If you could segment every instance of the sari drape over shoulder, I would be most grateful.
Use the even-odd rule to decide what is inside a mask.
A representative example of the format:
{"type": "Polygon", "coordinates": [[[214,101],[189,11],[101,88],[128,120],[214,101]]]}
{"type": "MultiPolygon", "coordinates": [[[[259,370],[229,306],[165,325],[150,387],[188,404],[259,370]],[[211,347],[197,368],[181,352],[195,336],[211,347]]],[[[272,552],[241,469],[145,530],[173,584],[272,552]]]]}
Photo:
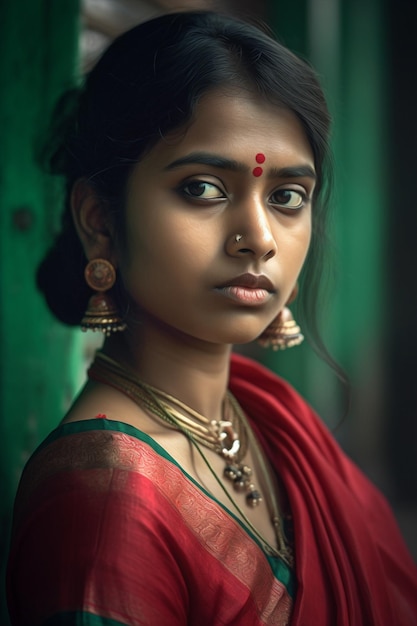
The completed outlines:
{"type": "Polygon", "coordinates": [[[241,357],[232,360],[230,387],[247,413],[264,449],[286,489],[290,502],[294,525],[297,589],[297,594],[291,624],[298,626],[417,626],[417,569],[405,546],[390,508],[382,495],[342,451],[323,423],[301,397],[284,381],[260,365],[241,357]]]}
{"type": "Polygon", "coordinates": [[[289,385],[264,368],[240,356],[232,356],[230,387],[244,408],[263,447],[286,489],[293,517],[296,565],[295,574],[279,559],[268,556],[252,533],[229,511],[194,481],[166,451],[147,435],[122,422],[97,419],[63,425],[53,432],[35,453],[25,468],[16,498],[13,531],[7,577],[9,606],[13,626],[64,625],[113,626],[119,625],[184,626],[260,626],[264,625],[319,626],[415,626],[417,622],[417,571],[403,543],[386,501],[344,454],[312,410],[289,385]]]}
{"type": "Polygon", "coordinates": [[[281,559],[268,557],[259,544],[232,514],[194,482],[166,452],[145,434],[125,424],[104,419],[94,419],[62,426],[49,437],[26,467],[15,506],[14,533],[10,555],[8,579],[9,605],[13,625],[63,624],[97,626],[135,625],[169,626],[272,625],[283,626],[289,623],[294,587],[291,571],[281,559]]]}

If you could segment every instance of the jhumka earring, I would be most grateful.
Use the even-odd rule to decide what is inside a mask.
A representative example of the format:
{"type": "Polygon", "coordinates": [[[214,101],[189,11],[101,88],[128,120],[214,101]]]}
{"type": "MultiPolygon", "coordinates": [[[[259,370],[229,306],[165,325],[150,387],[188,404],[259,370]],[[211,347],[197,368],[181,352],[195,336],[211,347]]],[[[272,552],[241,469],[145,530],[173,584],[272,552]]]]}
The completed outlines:
{"type": "MultiPolygon", "coordinates": [[[[266,348],[270,347],[275,351],[293,347],[302,343],[304,337],[289,308],[285,306],[271,323],[256,340],[262,347],[266,348]]],[[[287,303],[287,305],[294,301],[298,293],[298,286],[296,285],[287,303]]]]}
{"type": "Polygon", "coordinates": [[[87,264],[84,274],[86,282],[90,288],[96,292],[90,298],[88,303],[87,310],[81,322],[81,327],[82,331],[92,330],[101,332],[108,336],[112,333],[125,330],[126,325],[119,316],[116,304],[111,296],[106,292],[114,286],[116,279],[116,272],[114,267],[109,261],[99,258],[91,261],[87,264]]]}

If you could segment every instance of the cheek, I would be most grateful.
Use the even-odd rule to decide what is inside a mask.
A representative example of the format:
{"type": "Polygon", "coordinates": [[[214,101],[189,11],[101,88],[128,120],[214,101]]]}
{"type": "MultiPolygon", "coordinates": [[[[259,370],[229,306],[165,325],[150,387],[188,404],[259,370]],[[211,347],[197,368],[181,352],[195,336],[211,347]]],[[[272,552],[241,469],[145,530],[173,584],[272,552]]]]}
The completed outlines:
{"type": "Polygon", "coordinates": [[[145,223],[135,224],[131,223],[126,239],[125,264],[120,268],[126,289],[134,299],[139,302],[153,297],[157,298],[162,294],[169,294],[171,290],[176,288],[200,266],[200,260],[201,250],[204,246],[199,245],[200,239],[187,235],[186,229],[178,225],[168,224],[165,220],[163,225],[156,220],[150,220],[145,223]]]}
{"type": "Polygon", "coordinates": [[[307,254],[311,241],[312,231],[312,227],[311,212],[308,212],[302,225],[300,229],[299,237],[300,243],[300,247],[304,252],[304,259],[307,254]]]}
{"type": "Polygon", "coordinates": [[[303,239],[303,245],[302,245],[304,252],[303,257],[304,261],[308,253],[311,243],[312,231],[311,227],[311,223],[310,221],[309,227],[306,232],[303,239]]]}
{"type": "Polygon", "coordinates": [[[294,227],[287,231],[285,238],[282,237],[278,239],[278,252],[281,248],[281,253],[285,254],[287,262],[294,266],[294,270],[298,268],[303,264],[308,252],[311,240],[311,221],[307,219],[301,223],[294,225],[294,227]]]}
{"type": "Polygon", "coordinates": [[[134,219],[126,222],[126,231],[123,249],[120,256],[120,263],[119,270],[123,280],[124,286],[129,295],[136,299],[140,286],[146,284],[149,272],[149,268],[152,267],[153,261],[151,257],[152,253],[152,249],[147,238],[143,236],[146,229],[144,225],[135,223],[134,219]]]}

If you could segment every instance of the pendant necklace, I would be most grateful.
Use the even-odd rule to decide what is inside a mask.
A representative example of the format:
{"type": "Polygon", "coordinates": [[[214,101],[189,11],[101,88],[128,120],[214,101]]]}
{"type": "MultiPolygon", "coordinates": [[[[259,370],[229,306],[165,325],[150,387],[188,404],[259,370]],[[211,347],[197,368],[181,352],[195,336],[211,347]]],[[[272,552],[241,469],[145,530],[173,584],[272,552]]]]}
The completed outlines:
{"type": "Polygon", "coordinates": [[[100,351],[98,351],[88,371],[88,377],[92,380],[111,386],[126,395],[153,416],[157,417],[164,425],[182,432],[197,450],[227,497],[257,537],[261,540],[268,552],[279,556],[292,567],[293,563],[292,550],[285,537],[278,505],[272,481],[261,450],[242,410],[234,396],[228,390],[223,403],[222,420],[210,420],[173,396],[138,379],[134,373],[100,351]],[[266,495],[277,540],[277,550],[269,545],[252,524],[220,480],[201,448],[205,446],[218,454],[225,460],[224,477],[231,482],[236,491],[245,493],[246,504],[254,509],[263,501],[263,497],[252,481],[252,470],[243,460],[248,450],[248,442],[262,472],[267,491],[266,495]]]}

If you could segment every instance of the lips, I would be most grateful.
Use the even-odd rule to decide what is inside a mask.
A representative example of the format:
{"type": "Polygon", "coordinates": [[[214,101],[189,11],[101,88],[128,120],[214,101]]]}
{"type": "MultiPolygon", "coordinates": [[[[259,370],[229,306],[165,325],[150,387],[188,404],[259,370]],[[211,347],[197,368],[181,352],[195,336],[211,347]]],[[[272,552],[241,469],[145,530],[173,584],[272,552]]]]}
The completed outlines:
{"type": "Polygon", "coordinates": [[[274,286],[270,280],[264,275],[258,275],[247,273],[238,276],[233,278],[218,286],[219,289],[223,289],[229,287],[240,287],[248,289],[260,290],[264,290],[270,292],[275,292],[274,286]]]}
{"type": "Polygon", "coordinates": [[[246,273],[239,276],[232,278],[216,288],[217,292],[231,301],[244,306],[257,306],[262,305],[268,301],[275,292],[272,282],[264,275],[258,275],[246,273]]]}

